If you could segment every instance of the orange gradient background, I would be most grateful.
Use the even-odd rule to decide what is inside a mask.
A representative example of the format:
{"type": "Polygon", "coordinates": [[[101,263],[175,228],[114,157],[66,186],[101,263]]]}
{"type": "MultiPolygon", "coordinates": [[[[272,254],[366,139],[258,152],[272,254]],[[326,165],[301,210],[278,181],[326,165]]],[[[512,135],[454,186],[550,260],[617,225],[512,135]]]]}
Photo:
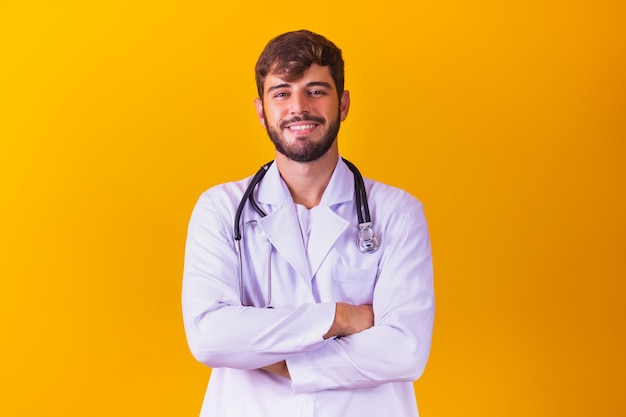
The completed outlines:
{"type": "Polygon", "coordinates": [[[272,147],[254,114],[254,64],[259,53],[271,36],[303,27],[325,34],[343,49],[353,106],[340,134],[342,155],[354,161],[365,175],[406,189],[424,202],[430,227],[435,263],[437,307],[432,355],[424,376],[415,385],[422,417],[493,416],[625,416],[626,286],[626,52],[625,7],[623,1],[424,1],[265,3],[166,1],[51,2],[27,1],[0,4],[0,416],[197,416],[210,370],[195,362],[187,349],[181,320],[180,293],[185,234],[190,212],[199,194],[211,185],[248,176],[273,156],[272,147]]]}

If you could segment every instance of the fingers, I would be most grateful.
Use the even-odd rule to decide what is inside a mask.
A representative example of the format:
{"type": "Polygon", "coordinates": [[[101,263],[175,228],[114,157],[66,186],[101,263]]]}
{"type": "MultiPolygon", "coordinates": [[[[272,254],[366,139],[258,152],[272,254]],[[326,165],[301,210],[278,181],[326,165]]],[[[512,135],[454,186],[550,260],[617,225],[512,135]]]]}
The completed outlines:
{"type": "Polygon", "coordinates": [[[364,305],[356,306],[345,303],[337,303],[336,305],[335,318],[333,324],[324,338],[340,336],[346,336],[360,332],[374,326],[374,315],[372,305],[364,305]]]}
{"type": "Polygon", "coordinates": [[[274,374],[290,379],[290,376],[288,368],[286,364],[286,361],[283,360],[283,361],[260,368],[261,369],[274,374]]]}
{"type": "Polygon", "coordinates": [[[357,333],[370,328],[374,326],[374,318],[373,309],[371,305],[362,305],[358,306],[351,306],[353,315],[352,314],[350,325],[351,334],[357,333]]]}

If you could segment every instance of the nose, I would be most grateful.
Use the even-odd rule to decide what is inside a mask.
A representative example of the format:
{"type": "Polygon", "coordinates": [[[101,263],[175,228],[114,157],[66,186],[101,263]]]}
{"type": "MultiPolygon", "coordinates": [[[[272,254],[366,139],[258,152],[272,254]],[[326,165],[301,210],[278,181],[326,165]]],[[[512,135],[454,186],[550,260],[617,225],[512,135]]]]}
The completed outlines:
{"type": "Polygon", "coordinates": [[[290,110],[291,114],[297,114],[308,113],[310,109],[309,100],[308,96],[305,94],[293,94],[291,98],[290,105],[290,110]]]}

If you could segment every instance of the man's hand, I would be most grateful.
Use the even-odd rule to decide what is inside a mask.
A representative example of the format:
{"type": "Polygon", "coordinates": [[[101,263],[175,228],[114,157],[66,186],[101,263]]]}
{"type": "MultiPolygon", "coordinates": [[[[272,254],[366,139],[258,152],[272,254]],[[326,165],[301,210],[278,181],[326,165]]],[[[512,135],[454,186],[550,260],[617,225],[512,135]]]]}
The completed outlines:
{"type": "Polygon", "coordinates": [[[286,363],[287,362],[283,360],[283,361],[260,368],[261,369],[274,374],[290,379],[290,375],[286,363]]]}
{"type": "MultiPolygon", "coordinates": [[[[345,303],[337,303],[334,321],[330,329],[324,337],[326,339],[333,337],[337,337],[346,336],[360,332],[374,326],[374,317],[372,305],[364,305],[356,306],[345,303]]],[[[290,375],[285,359],[283,361],[260,368],[262,370],[290,379],[290,375]]]]}
{"type": "Polygon", "coordinates": [[[339,337],[346,336],[360,332],[374,326],[374,315],[372,305],[364,305],[356,306],[345,303],[337,303],[336,306],[335,318],[331,327],[324,337],[326,339],[339,336],[339,337]]]}

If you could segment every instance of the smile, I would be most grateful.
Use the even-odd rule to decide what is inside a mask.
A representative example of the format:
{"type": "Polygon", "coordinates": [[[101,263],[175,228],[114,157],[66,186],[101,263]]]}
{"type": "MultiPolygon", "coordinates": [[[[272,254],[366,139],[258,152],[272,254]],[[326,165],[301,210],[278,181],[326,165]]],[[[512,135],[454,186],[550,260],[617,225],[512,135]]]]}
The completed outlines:
{"type": "Polygon", "coordinates": [[[304,124],[302,125],[297,125],[289,126],[288,129],[296,131],[301,131],[315,128],[318,125],[314,124],[304,124]]]}

